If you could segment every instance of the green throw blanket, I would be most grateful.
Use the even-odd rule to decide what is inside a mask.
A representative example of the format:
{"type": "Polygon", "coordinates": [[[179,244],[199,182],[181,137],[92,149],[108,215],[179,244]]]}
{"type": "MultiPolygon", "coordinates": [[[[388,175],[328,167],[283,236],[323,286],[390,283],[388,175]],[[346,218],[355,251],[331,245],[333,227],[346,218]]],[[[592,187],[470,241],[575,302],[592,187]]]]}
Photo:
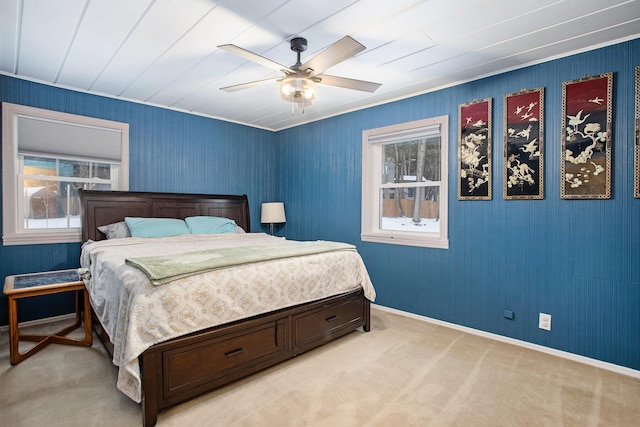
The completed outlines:
{"type": "Polygon", "coordinates": [[[355,250],[355,246],[344,243],[325,241],[312,241],[308,242],[286,241],[273,245],[264,245],[205,250],[173,255],[149,257],[129,258],[125,260],[126,264],[136,267],[143,271],[154,285],[161,285],[171,281],[223,267],[235,265],[276,259],[343,250],[355,250]]]}

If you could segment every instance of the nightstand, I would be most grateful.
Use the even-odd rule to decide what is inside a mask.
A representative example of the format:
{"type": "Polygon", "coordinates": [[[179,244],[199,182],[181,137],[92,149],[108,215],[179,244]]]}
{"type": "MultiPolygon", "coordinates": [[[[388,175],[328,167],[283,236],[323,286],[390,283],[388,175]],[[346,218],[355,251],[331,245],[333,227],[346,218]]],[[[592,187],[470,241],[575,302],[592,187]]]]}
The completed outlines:
{"type": "Polygon", "coordinates": [[[16,365],[51,343],[82,346],[92,346],[91,311],[88,293],[76,269],[6,276],[3,293],[8,297],[10,356],[10,364],[16,365]],[[64,292],[75,291],[76,302],[75,323],[55,333],[46,335],[20,334],[18,326],[18,299],[64,292]],[[84,337],[80,339],[66,337],[70,332],[78,328],[82,323],[80,300],[82,294],[84,305],[84,337]],[[20,340],[36,342],[37,343],[22,354],[19,350],[19,344],[20,340]]]}

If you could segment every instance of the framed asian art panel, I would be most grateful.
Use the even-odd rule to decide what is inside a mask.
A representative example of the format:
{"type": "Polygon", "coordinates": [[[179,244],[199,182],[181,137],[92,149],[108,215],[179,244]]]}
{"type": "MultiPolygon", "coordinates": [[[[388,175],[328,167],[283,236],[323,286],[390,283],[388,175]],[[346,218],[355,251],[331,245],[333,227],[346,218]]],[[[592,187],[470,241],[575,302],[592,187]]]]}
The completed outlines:
{"type": "Polygon", "coordinates": [[[488,98],[481,101],[475,100],[471,103],[459,105],[459,132],[458,155],[459,172],[458,177],[458,200],[491,200],[492,196],[491,189],[492,174],[491,151],[492,140],[491,129],[491,119],[492,99],[488,98]]]}
{"type": "Polygon", "coordinates": [[[634,198],[640,198],[640,66],[635,68],[635,133],[634,156],[635,161],[634,168],[635,171],[634,176],[634,198]]]}
{"type": "Polygon", "coordinates": [[[523,90],[519,92],[505,95],[504,104],[504,177],[503,195],[505,200],[514,199],[544,199],[544,87],[531,90],[523,90]]]}
{"type": "Polygon", "coordinates": [[[611,197],[611,166],[612,140],[611,136],[612,116],[612,72],[593,77],[587,76],[581,79],[563,83],[563,104],[561,178],[561,199],[605,199],[611,197]]]}

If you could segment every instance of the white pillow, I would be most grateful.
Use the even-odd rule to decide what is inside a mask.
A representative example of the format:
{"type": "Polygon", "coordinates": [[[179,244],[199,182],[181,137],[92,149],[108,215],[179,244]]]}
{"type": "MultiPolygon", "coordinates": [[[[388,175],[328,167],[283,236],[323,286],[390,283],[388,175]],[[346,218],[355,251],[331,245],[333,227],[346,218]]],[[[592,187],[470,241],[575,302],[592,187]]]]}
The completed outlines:
{"type": "Polygon", "coordinates": [[[107,239],[114,239],[131,237],[131,235],[128,227],[124,221],[106,225],[98,227],[98,230],[105,234],[107,239]]]}

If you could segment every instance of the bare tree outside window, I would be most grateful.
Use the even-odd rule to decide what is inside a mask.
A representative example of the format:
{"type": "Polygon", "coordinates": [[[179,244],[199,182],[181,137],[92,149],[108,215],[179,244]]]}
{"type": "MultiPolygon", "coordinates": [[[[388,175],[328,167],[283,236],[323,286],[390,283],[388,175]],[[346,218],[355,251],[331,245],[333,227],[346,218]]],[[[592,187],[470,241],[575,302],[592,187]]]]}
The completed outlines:
{"type": "Polygon", "coordinates": [[[423,138],[414,140],[389,143],[384,145],[384,171],[383,184],[403,184],[410,183],[415,185],[407,186],[401,185],[383,189],[383,222],[391,222],[384,219],[410,218],[415,226],[428,226],[428,222],[438,221],[437,204],[439,200],[440,163],[440,138],[423,138]]]}

